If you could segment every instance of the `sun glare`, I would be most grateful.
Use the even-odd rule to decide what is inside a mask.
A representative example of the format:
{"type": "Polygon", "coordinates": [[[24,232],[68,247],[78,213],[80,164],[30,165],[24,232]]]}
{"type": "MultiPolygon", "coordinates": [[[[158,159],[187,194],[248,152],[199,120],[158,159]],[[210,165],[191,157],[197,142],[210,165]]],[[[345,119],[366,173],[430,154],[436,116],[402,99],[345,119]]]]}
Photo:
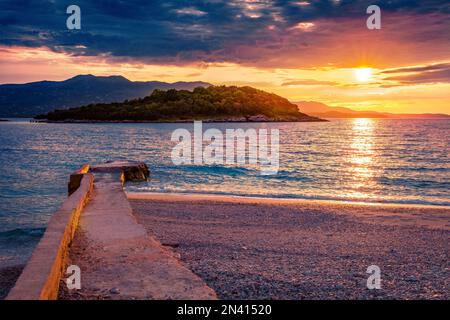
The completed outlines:
{"type": "Polygon", "coordinates": [[[372,69],[368,68],[359,68],[355,70],[355,75],[356,79],[360,82],[367,82],[371,80],[372,76],[372,69]]]}

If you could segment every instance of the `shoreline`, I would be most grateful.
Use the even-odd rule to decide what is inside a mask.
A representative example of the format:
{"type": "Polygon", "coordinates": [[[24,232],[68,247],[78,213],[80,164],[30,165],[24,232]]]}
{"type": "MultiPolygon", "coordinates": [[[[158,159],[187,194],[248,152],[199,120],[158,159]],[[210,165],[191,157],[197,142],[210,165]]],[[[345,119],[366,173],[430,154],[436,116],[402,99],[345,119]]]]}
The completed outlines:
{"type": "Polygon", "coordinates": [[[288,198],[276,197],[249,196],[243,195],[216,194],[210,193],[183,193],[169,192],[165,193],[161,192],[126,192],[127,198],[130,200],[160,200],[169,197],[174,201],[200,201],[205,200],[231,202],[244,202],[249,203],[253,202],[268,203],[282,203],[303,204],[314,203],[318,204],[351,205],[357,205],[373,207],[386,207],[436,209],[445,209],[450,210],[450,206],[436,204],[420,204],[398,203],[365,202],[361,201],[323,199],[288,198]]]}
{"type": "Polygon", "coordinates": [[[144,123],[192,123],[195,121],[201,121],[204,123],[300,123],[323,122],[330,122],[329,120],[323,119],[309,119],[293,121],[291,120],[239,120],[227,119],[221,120],[205,119],[175,120],[155,120],[157,121],[145,120],[140,121],[138,120],[63,120],[59,121],[53,120],[47,120],[33,119],[29,122],[36,123],[43,123],[66,124],[99,124],[122,123],[135,123],[139,124],[144,123]]]}
{"type": "Polygon", "coordinates": [[[203,279],[218,295],[219,299],[286,299],[291,300],[314,299],[448,299],[450,290],[448,270],[448,238],[450,230],[450,208],[373,205],[323,201],[263,199],[223,196],[152,194],[138,195],[128,193],[128,198],[139,223],[165,246],[180,255],[182,263],[203,279]],[[372,264],[381,268],[382,290],[368,290],[366,286],[367,276],[366,270],[372,264]]]}
{"type": "MultiPolygon", "coordinates": [[[[450,208],[421,205],[354,203],[339,201],[251,197],[205,194],[155,193],[138,193],[128,192],[126,196],[132,207],[134,216],[150,235],[156,237],[165,247],[179,255],[183,264],[199,276],[223,299],[422,299],[448,298],[447,288],[441,281],[448,278],[443,264],[448,251],[447,241],[450,229],[450,208]],[[390,291],[366,291],[363,285],[365,274],[364,266],[374,263],[390,271],[383,283],[390,291]],[[336,264],[343,269],[343,274],[334,270],[336,264]],[[298,265],[299,269],[292,270],[292,265],[298,265]],[[266,270],[267,262],[270,273],[266,270]]],[[[19,276],[23,266],[0,268],[0,299],[4,298],[19,276]]]]}

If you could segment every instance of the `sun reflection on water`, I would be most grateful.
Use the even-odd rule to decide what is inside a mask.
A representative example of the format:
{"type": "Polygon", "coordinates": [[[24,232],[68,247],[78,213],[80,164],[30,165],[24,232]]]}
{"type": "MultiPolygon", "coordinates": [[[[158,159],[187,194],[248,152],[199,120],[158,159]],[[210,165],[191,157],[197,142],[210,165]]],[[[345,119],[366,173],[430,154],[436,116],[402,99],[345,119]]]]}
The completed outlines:
{"type": "Polygon", "coordinates": [[[350,182],[352,191],[347,192],[346,196],[353,198],[373,198],[375,195],[367,190],[376,184],[376,182],[373,178],[375,174],[373,166],[377,156],[374,146],[374,136],[373,132],[375,127],[375,122],[373,119],[363,118],[358,118],[353,120],[352,127],[352,139],[350,145],[350,152],[346,161],[349,166],[349,171],[351,175],[351,180],[350,182]]]}

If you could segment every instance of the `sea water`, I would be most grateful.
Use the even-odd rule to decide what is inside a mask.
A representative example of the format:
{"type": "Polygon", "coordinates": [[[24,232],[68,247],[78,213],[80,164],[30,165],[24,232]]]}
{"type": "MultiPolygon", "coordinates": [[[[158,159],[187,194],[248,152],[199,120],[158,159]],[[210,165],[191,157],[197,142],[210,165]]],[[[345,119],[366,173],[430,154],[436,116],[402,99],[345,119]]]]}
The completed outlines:
{"type": "Polygon", "coordinates": [[[219,123],[203,124],[204,129],[216,128],[224,132],[228,129],[279,129],[279,169],[277,175],[261,175],[258,167],[251,165],[174,165],[170,155],[175,143],[170,140],[173,131],[180,128],[193,129],[193,124],[56,124],[30,123],[28,119],[11,119],[0,124],[0,267],[24,262],[45,230],[46,223],[67,195],[68,175],[85,163],[100,163],[110,160],[135,160],[147,163],[151,171],[151,178],[149,182],[129,183],[126,188],[132,192],[152,192],[205,193],[269,197],[334,200],[383,203],[395,203],[441,205],[450,206],[450,120],[426,120],[344,119],[313,123],[219,123]]]}

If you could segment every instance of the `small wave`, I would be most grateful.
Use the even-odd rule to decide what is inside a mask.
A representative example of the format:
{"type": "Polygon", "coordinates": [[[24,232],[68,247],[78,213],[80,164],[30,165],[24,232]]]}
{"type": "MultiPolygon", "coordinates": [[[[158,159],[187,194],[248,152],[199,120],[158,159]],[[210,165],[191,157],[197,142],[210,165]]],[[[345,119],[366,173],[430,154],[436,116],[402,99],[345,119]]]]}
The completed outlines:
{"type": "Polygon", "coordinates": [[[297,172],[293,172],[286,170],[279,170],[277,174],[275,175],[269,175],[261,176],[260,178],[267,180],[291,181],[306,182],[310,182],[314,180],[312,178],[297,172]]]}
{"type": "Polygon", "coordinates": [[[339,197],[314,195],[280,194],[271,194],[267,193],[263,194],[255,193],[243,193],[222,191],[204,190],[197,190],[178,188],[165,187],[163,188],[136,188],[130,191],[138,193],[144,193],[148,192],[166,194],[170,193],[183,194],[214,195],[227,196],[247,197],[252,198],[279,199],[317,200],[320,201],[333,201],[349,203],[385,204],[398,205],[415,205],[438,206],[450,207],[450,202],[444,199],[440,200],[422,200],[400,199],[377,199],[357,198],[339,197]]]}
{"type": "Polygon", "coordinates": [[[181,166],[177,166],[176,169],[179,170],[191,172],[202,173],[222,175],[238,176],[243,175],[250,175],[259,174],[258,168],[253,168],[238,166],[232,166],[234,167],[229,166],[211,165],[183,165],[181,166]]]}
{"type": "Polygon", "coordinates": [[[43,235],[45,231],[45,228],[19,228],[10,230],[0,232],[0,242],[5,244],[16,243],[22,243],[30,241],[34,241],[40,239],[43,235]]]}
{"type": "Polygon", "coordinates": [[[375,179],[382,185],[393,185],[398,186],[413,187],[420,190],[425,188],[429,189],[444,190],[448,190],[450,187],[450,183],[445,181],[441,182],[436,180],[427,180],[423,178],[415,177],[417,178],[408,178],[386,177],[380,177],[375,179]]]}

